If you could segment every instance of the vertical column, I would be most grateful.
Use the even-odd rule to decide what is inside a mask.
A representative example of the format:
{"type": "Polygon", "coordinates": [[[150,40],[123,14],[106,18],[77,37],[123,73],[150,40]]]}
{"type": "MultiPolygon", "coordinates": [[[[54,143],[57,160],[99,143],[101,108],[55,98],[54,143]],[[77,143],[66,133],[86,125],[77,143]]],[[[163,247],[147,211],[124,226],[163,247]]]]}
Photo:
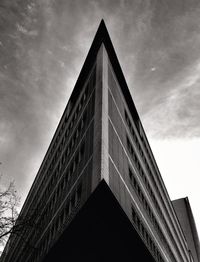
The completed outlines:
{"type": "Polygon", "coordinates": [[[102,44],[98,52],[96,62],[96,79],[95,98],[95,102],[94,125],[94,132],[93,155],[93,160],[92,183],[92,191],[95,189],[99,182],[104,178],[107,183],[109,182],[108,169],[108,86],[107,82],[108,74],[108,60],[106,51],[104,45],[102,44]]]}
{"type": "Polygon", "coordinates": [[[102,149],[101,152],[101,179],[104,179],[109,185],[109,167],[108,148],[109,144],[108,137],[108,58],[106,50],[104,46],[103,47],[103,61],[102,84],[102,115],[101,119],[102,123],[101,144],[102,149]]]}
{"type": "Polygon", "coordinates": [[[103,65],[103,46],[101,46],[98,52],[96,60],[96,77],[95,98],[94,119],[94,127],[93,156],[92,175],[91,180],[92,178],[92,186],[91,190],[93,191],[101,180],[101,132],[102,126],[101,122],[102,108],[102,85],[103,65]]]}

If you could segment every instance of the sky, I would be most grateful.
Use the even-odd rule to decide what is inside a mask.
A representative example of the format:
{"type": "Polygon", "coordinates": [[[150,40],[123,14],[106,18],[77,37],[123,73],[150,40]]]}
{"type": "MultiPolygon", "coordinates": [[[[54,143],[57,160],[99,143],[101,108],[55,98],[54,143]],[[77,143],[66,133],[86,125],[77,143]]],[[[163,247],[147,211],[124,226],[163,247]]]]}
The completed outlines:
{"type": "Polygon", "coordinates": [[[200,233],[200,193],[199,189],[200,151],[200,40],[200,0],[108,0],[0,0],[0,163],[0,173],[4,175],[0,182],[4,186],[14,179],[22,204],[31,186],[75,84],[102,17],[106,24],[125,77],[159,168],[171,199],[175,199],[188,196],[194,215],[197,227],[200,233]]]}

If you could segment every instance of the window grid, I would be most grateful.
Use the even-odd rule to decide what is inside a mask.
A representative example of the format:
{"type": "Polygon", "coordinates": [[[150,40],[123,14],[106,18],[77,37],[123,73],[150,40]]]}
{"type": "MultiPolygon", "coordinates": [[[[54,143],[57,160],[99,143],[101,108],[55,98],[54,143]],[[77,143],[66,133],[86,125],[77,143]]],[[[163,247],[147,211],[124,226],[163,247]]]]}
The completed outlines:
{"type": "Polygon", "coordinates": [[[131,210],[132,220],[135,227],[139,234],[140,234],[146,245],[149,249],[152,254],[156,260],[158,262],[164,262],[164,260],[158,248],[155,244],[150,235],[144,226],[141,220],[137,214],[133,206],[132,205],[131,210]]]}
{"type": "MultiPolygon", "coordinates": [[[[139,142],[135,134],[128,115],[127,111],[125,109],[124,116],[125,114],[125,119],[128,126],[131,134],[137,146],[145,164],[148,171],[151,176],[155,187],[158,194],[159,194],[159,198],[161,201],[166,210],[166,214],[167,213],[170,220],[172,220],[169,215],[169,213],[166,207],[167,204],[170,207],[169,203],[166,204],[162,196],[156,183],[150,168],[145,157],[139,142]]],[[[151,167],[154,173],[157,174],[157,168],[151,156],[149,149],[145,140],[141,134],[141,131],[140,133],[140,137],[147,154],[149,160],[151,164],[151,167]]],[[[183,242],[186,246],[186,241],[184,236],[183,235],[183,234],[179,228],[179,224],[178,227],[179,231],[182,236],[183,239],[181,239],[182,247],[182,251],[186,253],[187,253],[183,247],[183,242]]],[[[176,244],[168,225],[167,226],[167,227],[170,233],[170,236],[173,240],[175,244],[176,246],[176,244]]],[[[183,257],[182,256],[178,247],[177,250],[181,257],[183,257]]],[[[174,224],[172,222],[172,225],[177,235],[174,224]]]]}
{"type": "MultiPolygon", "coordinates": [[[[133,147],[128,137],[129,136],[126,136],[127,142],[127,147],[130,154],[135,164],[140,175],[143,180],[146,187],[152,199],[158,213],[161,218],[164,225],[167,230],[167,231],[174,246],[180,257],[182,257],[180,253],[180,251],[177,247],[177,245],[167,224],[163,214],[158,203],[156,198],[146,177],[142,167],[141,166],[133,147]]],[[[141,154],[142,158],[143,157],[146,167],[148,171],[148,174],[150,174],[154,185],[161,201],[163,205],[164,206],[165,206],[164,202],[159,191],[153,176],[145,158],[144,154],[141,154]]],[[[137,144],[139,144],[138,142],[137,144]]],[[[129,123],[130,125],[130,122],[129,123]]],[[[141,148],[140,149],[141,151],[141,148]]]]}
{"type": "MultiPolygon", "coordinates": [[[[77,186],[75,191],[65,205],[65,206],[60,213],[54,220],[51,225],[49,229],[39,243],[39,248],[35,249],[31,256],[31,261],[35,262],[45,254],[58,236],[69,221],[70,217],[73,213],[77,211],[79,206],[80,206],[81,198],[83,190],[83,186],[80,182],[78,186],[77,186]]],[[[30,251],[28,248],[27,250],[23,250],[23,256],[28,256],[30,251]]]]}
{"type": "Polygon", "coordinates": [[[144,195],[133,173],[133,172],[129,166],[129,175],[130,183],[132,187],[138,196],[139,199],[143,207],[146,211],[149,217],[151,222],[160,238],[168,253],[169,254],[170,254],[171,261],[173,261],[175,262],[176,260],[171,250],[159,225],[151,209],[148,204],[144,195]]]}

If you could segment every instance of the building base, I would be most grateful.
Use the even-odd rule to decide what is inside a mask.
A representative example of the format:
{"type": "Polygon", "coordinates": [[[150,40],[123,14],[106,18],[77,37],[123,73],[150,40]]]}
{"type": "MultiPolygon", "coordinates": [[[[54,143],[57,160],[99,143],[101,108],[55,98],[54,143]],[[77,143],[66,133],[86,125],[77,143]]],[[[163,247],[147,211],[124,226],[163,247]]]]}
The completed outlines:
{"type": "Polygon", "coordinates": [[[69,226],[57,242],[51,249],[43,261],[46,262],[56,261],[63,262],[61,261],[76,262],[85,261],[89,262],[115,261],[146,261],[151,262],[155,261],[131,223],[107,185],[104,181],[102,181],[69,226]]]}

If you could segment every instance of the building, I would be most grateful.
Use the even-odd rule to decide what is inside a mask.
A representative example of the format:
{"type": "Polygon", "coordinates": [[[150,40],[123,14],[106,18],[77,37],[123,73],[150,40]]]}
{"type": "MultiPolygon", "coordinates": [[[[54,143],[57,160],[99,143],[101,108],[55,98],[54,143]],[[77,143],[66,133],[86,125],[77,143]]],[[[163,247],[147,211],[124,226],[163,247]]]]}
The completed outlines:
{"type": "Polygon", "coordinates": [[[197,231],[191,208],[189,201],[190,200],[186,197],[187,198],[183,198],[172,201],[172,203],[176,212],[179,221],[184,234],[189,248],[189,252],[190,252],[192,257],[192,261],[196,262],[200,261],[200,251],[199,240],[197,231]]]}
{"type": "Polygon", "coordinates": [[[20,217],[33,217],[36,227],[24,227],[22,234],[27,240],[14,235],[10,237],[1,260],[7,262],[44,261],[80,261],[113,261],[119,259],[127,261],[136,257],[141,261],[174,262],[188,262],[192,260],[187,241],[180,224],[160,174],[123,74],[107,30],[102,20],[66,108],[23,207],[20,217]]]}

